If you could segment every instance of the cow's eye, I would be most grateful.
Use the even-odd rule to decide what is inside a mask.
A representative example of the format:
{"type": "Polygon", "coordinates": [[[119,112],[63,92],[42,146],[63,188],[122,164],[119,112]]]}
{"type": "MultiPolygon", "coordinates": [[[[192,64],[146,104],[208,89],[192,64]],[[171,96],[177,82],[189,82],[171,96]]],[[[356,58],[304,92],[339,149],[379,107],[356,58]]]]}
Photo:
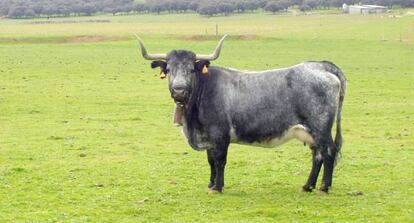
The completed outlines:
{"type": "Polygon", "coordinates": [[[192,70],[189,71],[192,73],[192,74],[196,72],[193,68],[192,70]]]}
{"type": "Polygon", "coordinates": [[[169,69],[165,69],[164,72],[166,74],[168,74],[170,70],[169,69]]]}

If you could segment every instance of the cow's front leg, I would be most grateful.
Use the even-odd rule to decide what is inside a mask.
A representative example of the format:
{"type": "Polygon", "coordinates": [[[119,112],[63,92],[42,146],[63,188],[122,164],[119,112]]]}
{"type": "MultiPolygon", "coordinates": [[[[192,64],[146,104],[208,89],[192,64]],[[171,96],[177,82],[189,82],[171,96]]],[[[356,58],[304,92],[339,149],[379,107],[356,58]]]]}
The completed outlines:
{"type": "Polygon", "coordinates": [[[212,152],[214,150],[207,150],[207,157],[210,167],[210,181],[208,185],[208,189],[209,187],[210,189],[215,185],[216,169],[214,162],[214,160],[212,152]]]}
{"type": "Polygon", "coordinates": [[[226,163],[228,147],[228,145],[221,147],[217,147],[208,152],[211,156],[212,160],[212,163],[214,167],[214,172],[212,167],[212,178],[214,173],[214,178],[214,182],[212,186],[210,187],[210,191],[215,192],[222,192],[222,190],[224,186],[224,171],[226,163]]]}

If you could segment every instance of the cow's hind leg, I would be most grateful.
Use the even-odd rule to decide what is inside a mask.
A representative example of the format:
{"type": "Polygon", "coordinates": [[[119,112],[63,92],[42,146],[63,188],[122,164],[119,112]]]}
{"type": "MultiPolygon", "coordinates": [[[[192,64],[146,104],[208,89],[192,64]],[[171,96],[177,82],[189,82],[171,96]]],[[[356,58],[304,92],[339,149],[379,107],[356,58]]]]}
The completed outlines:
{"type": "Polygon", "coordinates": [[[315,147],[311,147],[312,151],[312,168],[307,181],[305,185],[302,187],[303,191],[308,192],[312,192],[312,191],[316,186],[317,179],[322,165],[322,159],[321,154],[319,149],[315,147]]]}
{"type": "Polygon", "coordinates": [[[322,151],[322,160],[323,158],[324,171],[323,178],[320,190],[321,192],[328,193],[328,191],[332,184],[332,180],[334,168],[334,165],[337,152],[337,149],[331,136],[330,136],[327,143],[326,149],[322,151]]]}

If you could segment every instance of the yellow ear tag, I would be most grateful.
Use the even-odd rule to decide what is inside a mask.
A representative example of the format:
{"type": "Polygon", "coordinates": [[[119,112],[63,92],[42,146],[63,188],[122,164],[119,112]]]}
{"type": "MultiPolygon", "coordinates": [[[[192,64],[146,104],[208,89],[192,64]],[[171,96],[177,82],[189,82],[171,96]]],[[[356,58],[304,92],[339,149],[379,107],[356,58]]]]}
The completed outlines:
{"type": "Polygon", "coordinates": [[[205,74],[209,73],[208,72],[208,68],[205,64],[202,70],[202,73],[205,74]]]}
{"type": "Polygon", "coordinates": [[[166,78],[166,74],[162,71],[160,74],[160,79],[165,79],[166,78]]]}

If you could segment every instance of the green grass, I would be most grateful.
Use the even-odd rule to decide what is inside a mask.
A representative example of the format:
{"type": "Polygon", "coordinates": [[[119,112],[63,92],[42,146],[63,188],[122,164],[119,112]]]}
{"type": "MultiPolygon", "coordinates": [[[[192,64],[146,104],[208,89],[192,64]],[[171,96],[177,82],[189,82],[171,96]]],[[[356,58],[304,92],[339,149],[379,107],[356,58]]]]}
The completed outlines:
{"type": "Polygon", "coordinates": [[[262,14],[248,14],[206,19],[192,14],[180,15],[142,15],[113,17],[109,16],[57,19],[52,21],[106,19],[109,23],[86,23],[32,24],[33,20],[0,20],[0,222],[248,222],[409,222],[414,220],[414,30],[414,16],[408,14],[398,18],[390,18],[386,15],[353,16],[345,15],[324,15],[294,16],[262,14]],[[231,145],[226,172],[226,186],[223,194],[215,195],[206,193],[209,171],[205,153],[192,151],[177,128],[172,127],[173,103],[170,99],[166,81],[158,79],[158,70],[151,70],[148,62],[140,58],[136,41],[130,38],[131,33],[140,33],[151,52],[163,52],[177,48],[185,48],[201,53],[211,52],[215,45],[214,37],[199,41],[190,39],[197,35],[213,34],[217,22],[221,32],[233,35],[224,44],[221,57],[212,64],[228,67],[256,70],[287,66],[307,60],[331,60],[341,67],[348,79],[348,86],[343,115],[344,141],[343,156],[335,171],[332,193],[327,196],[299,192],[305,182],[311,165],[310,151],[295,140],[274,150],[235,145],[231,145]],[[122,38],[118,41],[85,42],[67,40],[81,35],[98,35],[122,38]]]}

